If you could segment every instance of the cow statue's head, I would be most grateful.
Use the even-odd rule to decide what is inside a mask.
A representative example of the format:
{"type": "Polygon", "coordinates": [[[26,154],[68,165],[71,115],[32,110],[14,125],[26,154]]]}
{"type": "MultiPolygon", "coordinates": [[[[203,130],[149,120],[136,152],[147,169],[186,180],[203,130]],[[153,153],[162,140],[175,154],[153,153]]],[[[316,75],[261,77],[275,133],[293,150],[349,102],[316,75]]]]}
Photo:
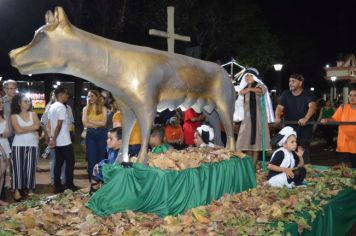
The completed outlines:
{"type": "Polygon", "coordinates": [[[18,69],[21,74],[35,74],[55,72],[59,72],[66,66],[66,61],[64,55],[66,46],[68,50],[67,39],[72,38],[72,31],[73,27],[70,23],[62,7],[56,7],[54,14],[48,10],[45,16],[46,24],[38,29],[35,33],[33,40],[28,45],[12,50],[9,54],[12,66],[18,69]]]}

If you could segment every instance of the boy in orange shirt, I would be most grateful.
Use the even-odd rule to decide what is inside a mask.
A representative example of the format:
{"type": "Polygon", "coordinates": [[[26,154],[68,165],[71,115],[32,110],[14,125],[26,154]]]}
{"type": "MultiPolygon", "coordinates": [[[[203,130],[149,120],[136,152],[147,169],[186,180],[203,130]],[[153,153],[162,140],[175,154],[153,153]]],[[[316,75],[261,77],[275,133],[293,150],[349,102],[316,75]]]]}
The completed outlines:
{"type": "MultiPolygon", "coordinates": [[[[337,147],[336,151],[340,153],[340,161],[353,168],[356,168],[356,125],[339,125],[339,129],[337,141],[337,147]]],[[[349,94],[348,99],[349,97],[349,104],[344,104],[339,107],[331,118],[322,119],[321,123],[325,124],[330,121],[345,122],[356,122],[356,84],[354,83],[350,85],[349,94]]]]}

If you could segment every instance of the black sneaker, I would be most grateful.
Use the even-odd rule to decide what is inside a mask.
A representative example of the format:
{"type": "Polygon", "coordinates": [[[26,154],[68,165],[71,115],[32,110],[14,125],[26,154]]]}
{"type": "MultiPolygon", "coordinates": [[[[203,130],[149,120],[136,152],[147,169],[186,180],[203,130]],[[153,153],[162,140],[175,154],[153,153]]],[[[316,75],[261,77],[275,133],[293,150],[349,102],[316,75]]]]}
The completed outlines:
{"type": "Polygon", "coordinates": [[[77,186],[73,185],[69,186],[67,186],[66,189],[69,189],[73,191],[73,192],[78,190],[81,189],[77,186]]]}
{"type": "Polygon", "coordinates": [[[61,186],[57,186],[54,188],[54,192],[55,194],[62,193],[63,193],[65,189],[64,186],[60,185],[61,186]]]}

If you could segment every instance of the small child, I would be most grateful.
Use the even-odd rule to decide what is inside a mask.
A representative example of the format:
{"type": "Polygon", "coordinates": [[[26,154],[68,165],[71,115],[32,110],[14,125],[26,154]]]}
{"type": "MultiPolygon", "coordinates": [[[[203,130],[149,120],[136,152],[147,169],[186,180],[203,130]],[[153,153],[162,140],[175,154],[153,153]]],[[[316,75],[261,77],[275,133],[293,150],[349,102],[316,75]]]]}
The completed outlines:
{"type": "Polygon", "coordinates": [[[151,148],[151,152],[157,154],[162,153],[166,153],[170,148],[171,150],[171,146],[165,143],[164,142],[164,130],[162,127],[158,126],[153,128],[152,129],[149,142],[149,143],[152,149],[151,148]]]}
{"type": "Polygon", "coordinates": [[[194,143],[196,147],[214,147],[214,142],[213,144],[214,138],[214,132],[213,128],[208,125],[204,124],[197,128],[194,134],[194,143]]]}
{"type": "Polygon", "coordinates": [[[102,167],[105,164],[112,164],[114,163],[121,148],[122,142],[122,129],[121,127],[117,127],[110,130],[109,129],[107,140],[107,145],[108,149],[107,152],[107,156],[108,158],[99,162],[99,163],[94,166],[93,171],[93,178],[91,184],[90,193],[92,193],[96,191],[100,187],[100,183],[103,182],[102,167]]]}
{"type": "Polygon", "coordinates": [[[175,148],[175,149],[180,150],[185,148],[184,141],[184,135],[183,130],[179,122],[179,120],[177,117],[173,116],[167,122],[167,123],[165,127],[165,139],[167,143],[175,148]]]}
{"type": "Polygon", "coordinates": [[[296,186],[301,185],[306,175],[306,171],[304,167],[304,162],[303,157],[304,149],[299,146],[297,152],[295,152],[297,148],[297,135],[295,131],[291,127],[287,126],[280,131],[272,140],[280,146],[273,154],[270,162],[268,166],[269,171],[267,179],[269,184],[273,187],[281,187],[286,186],[290,188],[294,185],[296,186]]]}

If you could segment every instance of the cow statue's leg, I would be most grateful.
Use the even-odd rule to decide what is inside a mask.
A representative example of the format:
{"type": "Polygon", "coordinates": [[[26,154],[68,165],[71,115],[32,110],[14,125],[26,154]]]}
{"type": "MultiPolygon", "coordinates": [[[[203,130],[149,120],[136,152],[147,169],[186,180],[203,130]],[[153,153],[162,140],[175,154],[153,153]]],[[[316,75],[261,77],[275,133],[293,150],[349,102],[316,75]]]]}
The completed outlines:
{"type": "MultiPolygon", "coordinates": [[[[228,79],[224,78],[217,78],[217,79],[225,82],[225,87],[224,84],[218,88],[222,91],[217,91],[217,94],[222,94],[222,96],[216,97],[215,104],[216,102],[216,108],[219,116],[224,126],[227,137],[227,139],[226,148],[230,150],[235,151],[235,144],[233,132],[233,117],[235,102],[235,92],[233,88],[230,83],[232,82],[228,79]]],[[[222,73],[219,77],[226,77],[227,73],[222,73]]]]}
{"type": "Polygon", "coordinates": [[[141,133],[141,148],[138,157],[138,162],[142,163],[146,165],[148,161],[148,157],[147,152],[149,139],[152,126],[156,113],[156,106],[151,107],[147,107],[141,106],[140,107],[136,107],[133,109],[138,109],[136,113],[141,133]]]}
{"type": "Polygon", "coordinates": [[[228,104],[223,103],[219,102],[218,104],[217,102],[217,111],[222,122],[224,126],[227,137],[227,139],[226,148],[230,150],[235,151],[235,143],[233,133],[233,122],[232,118],[233,114],[233,109],[230,108],[228,104]]]}
{"type": "Polygon", "coordinates": [[[204,114],[208,119],[209,124],[211,125],[214,130],[214,136],[215,136],[214,140],[214,144],[218,146],[224,146],[224,145],[222,141],[221,134],[220,119],[218,114],[216,110],[215,109],[209,114],[207,111],[203,110],[204,114]]]}
{"type": "Polygon", "coordinates": [[[128,152],[130,135],[136,120],[135,114],[133,112],[130,107],[129,107],[121,101],[120,100],[120,99],[116,97],[115,99],[119,107],[121,114],[122,119],[121,123],[122,129],[122,145],[121,150],[118,154],[116,161],[117,162],[121,163],[123,161],[128,162],[129,158],[129,156],[128,152]]]}

